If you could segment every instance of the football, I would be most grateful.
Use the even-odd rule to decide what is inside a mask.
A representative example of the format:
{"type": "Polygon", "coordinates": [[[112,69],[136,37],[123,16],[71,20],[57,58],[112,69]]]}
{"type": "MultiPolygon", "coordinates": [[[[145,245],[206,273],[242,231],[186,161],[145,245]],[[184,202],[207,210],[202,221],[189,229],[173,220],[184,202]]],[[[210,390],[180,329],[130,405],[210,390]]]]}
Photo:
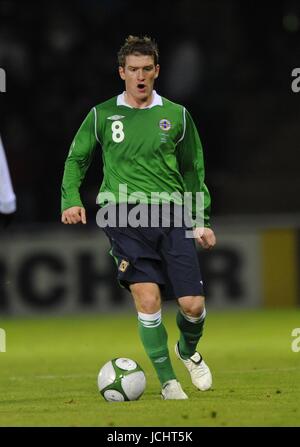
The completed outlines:
{"type": "Polygon", "coordinates": [[[98,389],[106,401],[113,402],[131,401],[138,400],[144,392],[146,385],[146,379],[144,371],[135,361],[128,358],[116,358],[107,362],[100,370],[98,376],[98,389]]]}

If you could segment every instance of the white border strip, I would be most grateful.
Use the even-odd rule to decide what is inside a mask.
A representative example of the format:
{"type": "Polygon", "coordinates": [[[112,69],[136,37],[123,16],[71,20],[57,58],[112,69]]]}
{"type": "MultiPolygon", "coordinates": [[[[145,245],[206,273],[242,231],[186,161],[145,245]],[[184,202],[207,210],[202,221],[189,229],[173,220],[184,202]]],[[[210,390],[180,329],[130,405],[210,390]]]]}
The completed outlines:
{"type": "Polygon", "coordinates": [[[186,128],[186,118],[185,116],[186,110],[183,106],[183,133],[181,137],[177,142],[176,145],[184,139],[186,128]]]}
{"type": "Polygon", "coordinates": [[[93,107],[95,119],[95,128],[94,130],[96,139],[99,144],[101,144],[98,138],[97,133],[97,113],[95,107],[93,107]]]}

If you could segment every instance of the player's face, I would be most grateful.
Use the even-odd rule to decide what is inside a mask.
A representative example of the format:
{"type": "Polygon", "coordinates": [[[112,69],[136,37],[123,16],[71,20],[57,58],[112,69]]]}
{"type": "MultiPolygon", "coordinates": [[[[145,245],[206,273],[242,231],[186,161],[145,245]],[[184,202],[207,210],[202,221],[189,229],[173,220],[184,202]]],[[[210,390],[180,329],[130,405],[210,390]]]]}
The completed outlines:
{"type": "Polygon", "coordinates": [[[159,65],[155,65],[153,57],[149,55],[126,55],[125,67],[119,67],[119,72],[120,76],[125,82],[127,96],[138,103],[144,103],[151,97],[155,80],[158,76],[159,72],[159,65]]]}

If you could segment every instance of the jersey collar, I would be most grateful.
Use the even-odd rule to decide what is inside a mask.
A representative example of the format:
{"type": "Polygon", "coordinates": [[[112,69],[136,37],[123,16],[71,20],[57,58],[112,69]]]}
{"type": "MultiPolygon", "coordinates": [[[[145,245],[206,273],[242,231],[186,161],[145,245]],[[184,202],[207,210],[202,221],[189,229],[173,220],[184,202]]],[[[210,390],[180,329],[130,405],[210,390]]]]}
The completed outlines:
{"type": "MultiPolygon", "coordinates": [[[[149,109],[157,105],[162,106],[163,106],[162,99],[163,98],[159,95],[157,93],[154,89],[153,91],[153,99],[151,104],[143,108],[144,109],[149,109]]],[[[118,95],[117,98],[117,106],[125,106],[130,108],[134,108],[133,107],[125,102],[125,92],[122,92],[124,93],[118,95]]]]}

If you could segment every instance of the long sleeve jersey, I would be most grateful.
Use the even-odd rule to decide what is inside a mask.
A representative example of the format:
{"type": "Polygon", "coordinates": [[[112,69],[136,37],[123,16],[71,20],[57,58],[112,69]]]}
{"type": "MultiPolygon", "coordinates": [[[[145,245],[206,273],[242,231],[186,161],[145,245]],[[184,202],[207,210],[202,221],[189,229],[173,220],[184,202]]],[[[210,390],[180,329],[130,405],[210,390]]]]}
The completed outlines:
{"type": "Polygon", "coordinates": [[[188,192],[192,198],[190,209],[193,220],[201,215],[205,226],[209,226],[210,208],[210,194],[204,182],[204,165],[202,145],[196,127],[190,114],[184,107],[160,96],[154,91],[154,98],[151,105],[146,108],[134,108],[127,105],[122,94],[112,98],[92,108],[81,125],[71,145],[65,165],[62,187],[62,211],[73,206],[83,206],[80,195],[80,187],[97,146],[102,146],[103,170],[103,179],[97,199],[100,204],[114,196],[114,203],[130,202],[133,198],[142,203],[159,203],[170,201],[181,204],[180,201],[188,192]],[[196,200],[197,192],[202,199],[196,200]]]}

